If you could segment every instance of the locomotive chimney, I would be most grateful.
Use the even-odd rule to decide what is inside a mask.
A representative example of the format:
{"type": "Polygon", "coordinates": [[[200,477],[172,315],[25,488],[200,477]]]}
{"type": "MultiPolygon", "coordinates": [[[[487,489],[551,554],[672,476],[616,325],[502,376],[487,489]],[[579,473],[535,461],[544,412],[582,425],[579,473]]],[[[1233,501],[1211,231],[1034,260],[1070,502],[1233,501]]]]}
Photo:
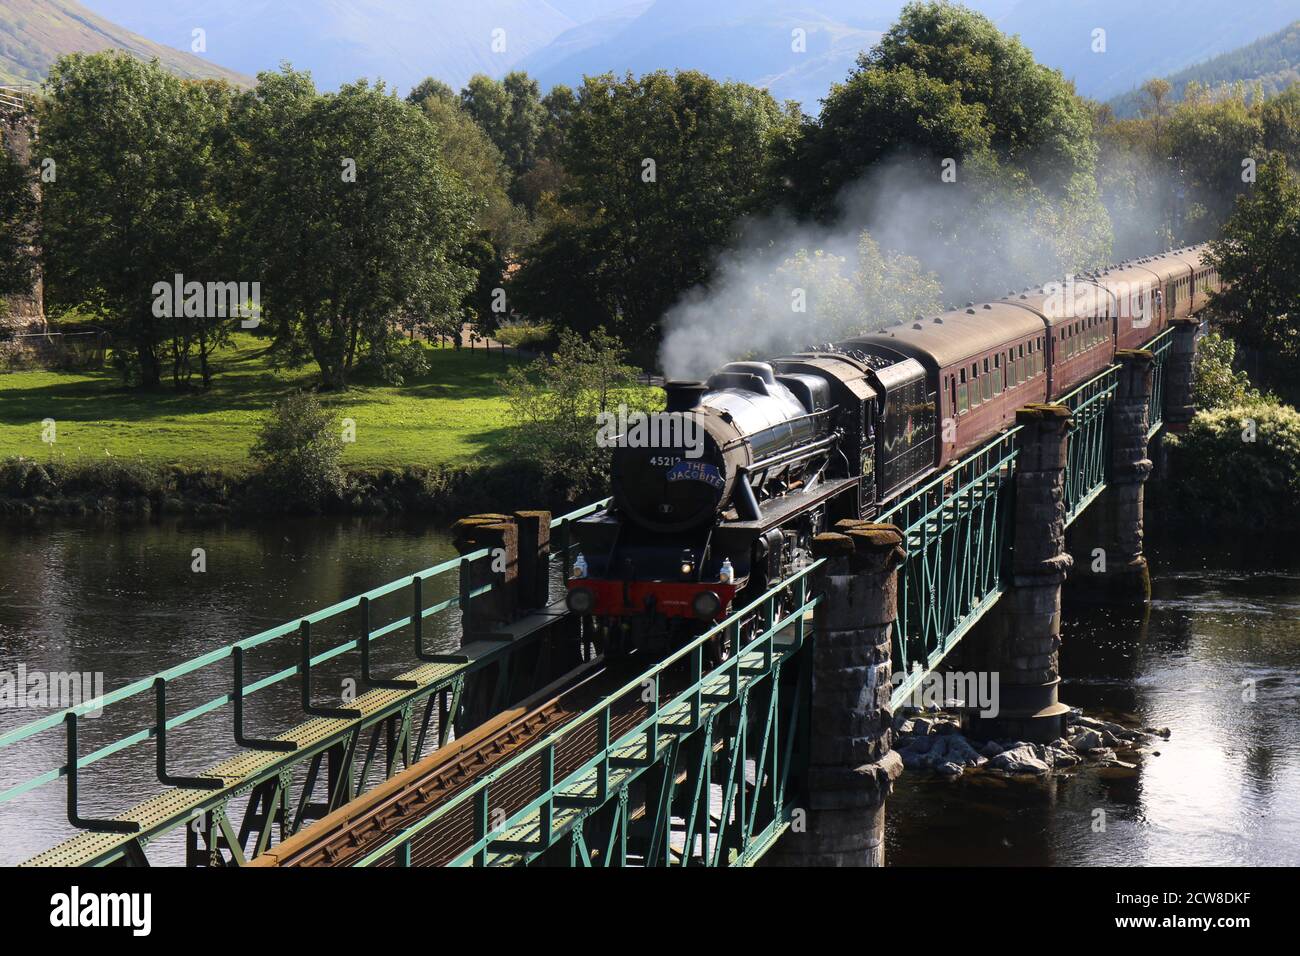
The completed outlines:
{"type": "Polygon", "coordinates": [[[688,411],[696,407],[708,387],[702,382],[694,381],[667,381],[664,386],[667,398],[666,411],[671,412],[683,412],[688,411]]]}

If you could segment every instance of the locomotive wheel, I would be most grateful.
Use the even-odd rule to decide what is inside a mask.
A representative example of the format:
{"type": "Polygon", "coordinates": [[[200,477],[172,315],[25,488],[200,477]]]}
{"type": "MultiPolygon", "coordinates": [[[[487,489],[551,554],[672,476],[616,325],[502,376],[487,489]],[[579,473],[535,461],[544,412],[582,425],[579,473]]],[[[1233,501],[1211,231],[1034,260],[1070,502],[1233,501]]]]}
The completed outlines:
{"type": "Polygon", "coordinates": [[[730,646],[730,635],[724,631],[709,639],[707,647],[707,661],[711,669],[715,668],[729,659],[735,649],[730,646]]]}

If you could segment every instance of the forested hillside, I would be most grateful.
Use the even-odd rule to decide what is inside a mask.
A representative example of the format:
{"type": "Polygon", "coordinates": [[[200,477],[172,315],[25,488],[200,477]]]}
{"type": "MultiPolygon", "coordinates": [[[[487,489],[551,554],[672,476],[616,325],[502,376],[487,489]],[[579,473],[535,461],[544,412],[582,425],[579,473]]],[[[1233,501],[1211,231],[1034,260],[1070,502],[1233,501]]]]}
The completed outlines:
{"type": "Polygon", "coordinates": [[[150,41],[97,15],[75,0],[0,0],[0,83],[37,83],[44,79],[50,65],[61,56],[73,52],[97,52],[110,49],[120,49],[142,60],[158,59],[171,73],[188,78],[222,78],[240,85],[250,85],[251,79],[196,55],[150,41]]]}
{"type": "MultiPolygon", "coordinates": [[[[1261,84],[1266,96],[1275,95],[1300,79],[1300,19],[1285,29],[1245,46],[1166,77],[1171,86],[1170,96],[1173,101],[1181,100],[1188,85],[1194,82],[1211,89],[1242,81],[1261,84]]],[[[1113,100],[1111,104],[1117,115],[1125,117],[1136,115],[1141,105],[1141,92],[1135,90],[1113,100]]]]}

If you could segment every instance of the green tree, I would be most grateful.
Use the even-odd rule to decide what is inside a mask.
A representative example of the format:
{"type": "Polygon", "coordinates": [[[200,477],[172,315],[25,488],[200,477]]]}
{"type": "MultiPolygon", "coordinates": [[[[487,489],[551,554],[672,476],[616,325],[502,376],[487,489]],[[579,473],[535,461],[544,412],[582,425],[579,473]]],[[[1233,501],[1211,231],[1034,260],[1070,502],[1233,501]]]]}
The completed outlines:
{"type": "Polygon", "coordinates": [[[1174,110],[1168,122],[1168,145],[1177,187],[1186,193],[1175,223],[1175,234],[1180,241],[1200,241],[1210,237],[1231,211],[1234,199],[1251,188],[1243,176],[1243,163],[1263,156],[1264,127],[1256,109],[1252,109],[1243,90],[1213,98],[1193,84],[1188,89],[1186,97],[1174,110]]]}
{"type": "MultiPolygon", "coordinates": [[[[183,82],[155,63],[146,64],[118,53],[65,56],[51,68],[41,120],[41,151],[56,161],[57,182],[43,191],[42,212],[47,301],[54,307],[87,305],[115,316],[119,342],[133,354],[130,371],[146,388],[159,384],[168,357],[177,383],[188,380],[190,351],[195,343],[217,340],[229,316],[160,316],[156,286],[182,274],[189,280],[213,282],[235,280],[223,238],[231,197],[225,189],[231,150],[221,149],[223,118],[235,94],[223,84],[183,82]]],[[[203,352],[204,379],[211,378],[203,352]]]]}
{"type": "Polygon", "coordinates": [[[810,127],[794,166],[806,206],[825,213],[841,188],[883,157],[898,154],[916,157],[961,159],[990,149],[999,161],[1024,170],[1034,184],[1051,192],[1067,190],[1078,177],[1091,178],[1096,163],[1089,111],[1060,73],[1036,63],[1030,51],[1017,39],[1001,33],[988,18],[953,4],[910,2],[898,20],[871,51],[863,54],[848,79],[830,90],[817,125],[810,127]]]}
{"type": "Polygon", "coordinates": [[[363,349],[382,346],[399,324],[412,321],[430,333],[457,331],[464,316],[462,302],[475,281],[465,248],[473,227],[471,198],[461,179],[444,165],[437,129],[427,116],[388,94],[383,85],[349,84],[332,94],[316,95],[307,76],[290,71],[263,75],[242,118],[249,151],[246,222],[248,242],[264,273],[264,308],[277,325],[282,345],[302,343],[316,361],[327,389],[344,386],[363,349]]]}
{"type": "Polygon", "coordinates": [[[649,410],[648,391],[636,385],[637,370],[626,363],[621,342],[598,327],[589,337],[562,330],[555,354],[524,366],[514,366],[500,384],[507,396],[513,427],[507,443],[515,460],[532,464],[555,491],[573,501],[604,490],[610,452],[598,442],[598,414],[616,411],[621,404],[631,411],[649,410]]]}
{"type": "Polygon", "coordinates": [[[530,169],[536,161],[543,122],[548,118],[540,94],[539,84],[524,72],[516,71],[506,75],[502,82],[509,101],[509,109],[506,121],[506,142],[501,147],[507,162],[516,176],[530,169]]]}
{"type": "Polygon", "coordinates": [[[1239,198],[1219,238],[1211,241],[1211,258],[1226,287],[1214,297],[1213,307],[1223,314],[1231,334],[1245,342],[1291,356],[1300,355],[1300,176],[1291,170],[1281,154],[1271,154],[1259,168],[1257,183],[1239,198]]]}
{"type": "Polygon", "coordinates": [[[538,158],[547,158],[558,161],[562,159],[573,115],[577,105],[577,98],[572,88],[564,84],[557,84],[541,99],[541,106],[544,113],[541,130],[537,144],[538,158]]]}
{"type": "Polygon", "coordinates": [[[942,310],[942,290],[935,274],[924,271],[915,257],[884,252],[866,231],[859,238],[855,259],[819,250],[801,250],[780,264],[772,273],[766,291],[772,309],[790,303],[792,288],[807,292],[807,323],[786,326],[791,336],[782,348],[804,348],[877,330],[891,324],[942,310]]]}
{"type": "Polygon", "coordinates": [[[499,149],[513,175],[517,176],[527,171],[535,163],[547,111],[543,104],[538,83],[522,71],[508,73],[500,82],[484,74],[473,75],[460,95],[460,104],[499,149]]]}
{"type": "Polygon", "coordinates": [[[1155,151],[1159,153],[1164,147],[1164,130],[1171,111],[1170,94],[1173,86],[1164,78],[1153,78],[1143,83],[1140,89],[1142,97],[1140,112],[1143,117],[1150,121],[1152,132],[1152,144],[1155,151]]]}
{"type": "Polygon", "coordinates": [[[1300,410],[1265,399],[1197,413],[1186,434],[1169,437],[1170,473],[1176,483],[1168,497],[1172,506],[1197,525],[1231,528],[1235,534],[1245,530],[1294,530],[1300,527],[1300,410]]]}
{"type": "Polygon", "coordinates": [[[456,100],[433,95],[423,101],[422,110],[439,130],[442,158],[447,168],[458,174],[470,190],[477,233],[467,244],[466,262],[476,273],[475,285],[464,304],[480,331],[491,333],[500,317],[493,309],[497,289],[502,287],[503,275],[513,254],[530,240],[532,230],[526,211],[510,200],[512,177],[500,151],[456,100]]]}
{"type": "Polygon", "coordinates": [[[532,316],[585,332],[604,324],[640,355],[652,350],[658,339],[658,322],[680,293],[708,277],[714,253],[737,236],[737,223],[744,215],[770,207],[779,190],[778,159],[797,131],[798,116],[779,105],[765,92],[743,84],[719,82],[695,71],[617,78],[611,74],[587,78],[578,96],[564,152],[564,166],[569,179],[562,201],[574,211],[528,251],[514,296],[532,316]]]}
{"type": "Polygon", "coordinates": [[[411,89],[406,98],[407,102],[416,106],[423,106],[428,99],[438,99],[452,103],[457,102],[457,94],[449,85],[432,77],[428,77],[411,89]]]}
{"type": "Polygon", "coordinates": [[[1263,130],[1264,148],[1284,154],[1293,169],[1300,170],[1300,83],[1294,83],[1279,95],[1261,103],[1259,109],[1263,130]]]}
{"type": "Polygon", "coordinates": [[[1193,370],[1193,391],[1194,403],[1198,409],[1208,410],[1243,404],[1257,400],[1261,397],[1251,386],[1249,379],[1245,371],[1234,371],[1235,346],[1232,340],[1217,333],[1210,333],[1200,339],[1197,346],[1193,370]]]}
{"type": "Polygon", "coordinates": [[[510,95],[503,83],[484,74],[474,74],[460,93],[460,105],[505,156],[508,142],[511,110],[510,95]]]}
{"type": "Polygon", "coordinates": [[[494,246],[504,254],[520,243],[527,226],[526,216],[510,200],[511,175],[500,151],[477,124],[455,101],[431,96],[423,101],[421,109],[438,130],[440,147],[438,154],[447,168],[457,174],[470,191],[474,205],[474,219],[479,228],[489,236],[494,246]]]}
{"type": "Polygon", "coordinates": [[[897,22],[871,51],[863,54],[845,82],[832,88],[815,123],[809,123],[787,166],[795,200],[802,213],[827,220],[849,214],[893,248],[940,270],[946,288],[953,297],[974,298],[1005,294],[1007,287],[1059,272],[1097,267],[1109,257],[1112,229],[1097,187],[1093,112],[1060,74],[1037,63],[1019,40],[1003,34],[984,16],[948,3],[908,3],[897,22]],[[875,188],[853,188],[869,181],[875,188]]]}

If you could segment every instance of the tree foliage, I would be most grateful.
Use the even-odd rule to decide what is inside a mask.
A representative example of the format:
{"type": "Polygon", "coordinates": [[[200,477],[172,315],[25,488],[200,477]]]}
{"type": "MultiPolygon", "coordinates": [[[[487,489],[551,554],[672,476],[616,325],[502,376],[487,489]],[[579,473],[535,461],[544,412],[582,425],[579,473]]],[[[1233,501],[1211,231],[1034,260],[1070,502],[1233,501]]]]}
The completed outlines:
{"type": "Polygon", "coordinates": [[[708,277],[713,254],[737,235],[737,224],[745,214],[769,207],[778,191],[776,157],[797,129],[797,115],[776,103],[767,93],[743,84],[718,82],[698,72],[618,77],[611,74],[587,78],[576,99],[563,155],[567,181],[563,201],[575,214],[551,228],[531,251],[513,294],[524,310],[581,332],[605,325],[636,351],[647,352],[657,343],[659,319],[680,293],[708,277]]]}
{"type": "Polygon", "coordinates": [[[1186,434],[1170,437],[1171,475],[1177,476],[1176,494],[1169,496],[1174,506],[1200,525],[1224,526],[1236,529],[1274,530],[1300,528],[1300,410],[1266,399],[1197,413],[1186,434]]]}
{"type": "Polygon", "coordinates": [[[620,405],[634,412],[647,409],[647,391],[636,386],[636,369],[626,364],[622,343],[599,327],[586,337],[566,329],[560,333],[558,346],[553,355],[511,369],[501,383],[508,399],[512,429],[508,444],[514,460],[534,466],[553,491],[572,500],[603,490],[608,472],[609,450],[597,443],[599,413],[617,411],[620,405]]]}
{"type": "Polygon", "coordinates": [[[271,504],[290,510],[318,511],[329,498],[340,493],[346,483],[341,462],[344,447],[340,423],[336,415],[323,408],[318,398],[310,392],[297,392],[276,403],[266,414],[250,454],[259,467],[259,477],[271,504]]]}
{"type": "Polygon", "coordinates": [[[1236,371],[1233,366],[1236,350],[1232,340],[1218,333],[1209,333],[1198,341],[1193,370],[1193,399],[1197,409],[1210,410],[1243,404],[1258,400],[1261,395],[1251,387],[1249,378],[1244,371],[1236,371]]]}
{"type": "Polygon", "coordinates": [[[795,198],[802,213],[827,222],[846,216],[865,223],[880,241],[938,270],[950,295],[968,299],[1005,294],[1007,288],[1057,272],[1091,268],[1107,261],[1112,228],[1098,195],[1092,113],[1061,74],[1038,64],[1019,40],[1002,34],[985,16],[947,3],[908,3],[898,22],[873,49],[863,54],[845,82],[832,88],[815,123],[808,123],[787,167],[795,198]]]}
{"type": "Polygon", "coordinates": [[[1259,169],[1258,179],[1251,190],[1239,198],[1220,236],[1211,243],[1211,258],[1226,286],[1215,298],[1213,305],[1224,317],[1232,333],[1246,342],[1292,356],[1300,355],[1300,176],[1290,170],[1282,155],[1272,154],[1259,169]]]}
{"type": "Polygon", "coordinates": [[[1034,184],[1053,192],[1068,189],[1076,177],[1091,177],[1096,159],[1089,112],[1060,73],[1036,63],[1030,51],[1017,39],[1002,33],[984,16],[951,4],[912,2],[875,48],[859,56],[857,68],[827,95],[819,121],[808,130],[795,164],[805,207],[825,213],[840,191],[880,159],[893,156],[932,159],[936,177],[940,158],[962,159],[989,151],[998,161],[1023,170],[1034,184]]]}
{"type": "Polygon", "coordinates": [[[484,74],[473,75],[460,95],[460,104],[499,149],[512,173],[517,176],[531,168],[535,161],[547,111],[542,102],[539,84],[522,71],[508,73],[500,82],[484,74]]]}
{"type": "Polygon", "coordinates": [[[206,356],[229,330],[230,317],[216,314],[155,316],[156,285],[180,274],[197,281],[225,281],[236,278],[228,235],[231,214],[230,157],[224,127],[236,93],[222,82],[187,83],[166,72],[158,63],[145,64],[119,53],[67,56],[51,67],[46,105],[41,117],[41,149],[56,162],[57,184],[44,190],[42,211],[47,301],[56,307],[87,304],[116,316],[118,339],[134,355],[128,371],[145,386],[158,385],[169,358],[174,381],[188,381],[192,350],[197,346],[205,383],[211,378],[206,356]]]}
{"type": "Polygon", "coordinates": [[[275,325],[281,347],[303,344],[317,363],[326,387],[342,387],[365,348],[383,347],[395,326],[406,320],[431,333],[457,331],[464,316],[462,303],[475,282],[465,246],[472,224],[471,199],[463,183],[442,161],[438,131],[426,115],[389,95],[382,85],[350,84],[331,94],[317,95],[308,76],[290,71],[263,75],[240,120],[248,144],[245,237],[264,277],[264,309],[275,325]]]}
{"type": "Polygon", "coordinates": [[[863,232],[852,257],[818,249],[801,249],[778,265],[763,284],[758,314],[769,315],[791,312],[792,292],[807,300],[797,323],[783,323],[784,342],[761,343],[765,350],[803,349],[848,338],[942,310],[942,290],[935,274],[924,271],[916,258],[896,253],[883,252],[869,233],[863,232]]]}

